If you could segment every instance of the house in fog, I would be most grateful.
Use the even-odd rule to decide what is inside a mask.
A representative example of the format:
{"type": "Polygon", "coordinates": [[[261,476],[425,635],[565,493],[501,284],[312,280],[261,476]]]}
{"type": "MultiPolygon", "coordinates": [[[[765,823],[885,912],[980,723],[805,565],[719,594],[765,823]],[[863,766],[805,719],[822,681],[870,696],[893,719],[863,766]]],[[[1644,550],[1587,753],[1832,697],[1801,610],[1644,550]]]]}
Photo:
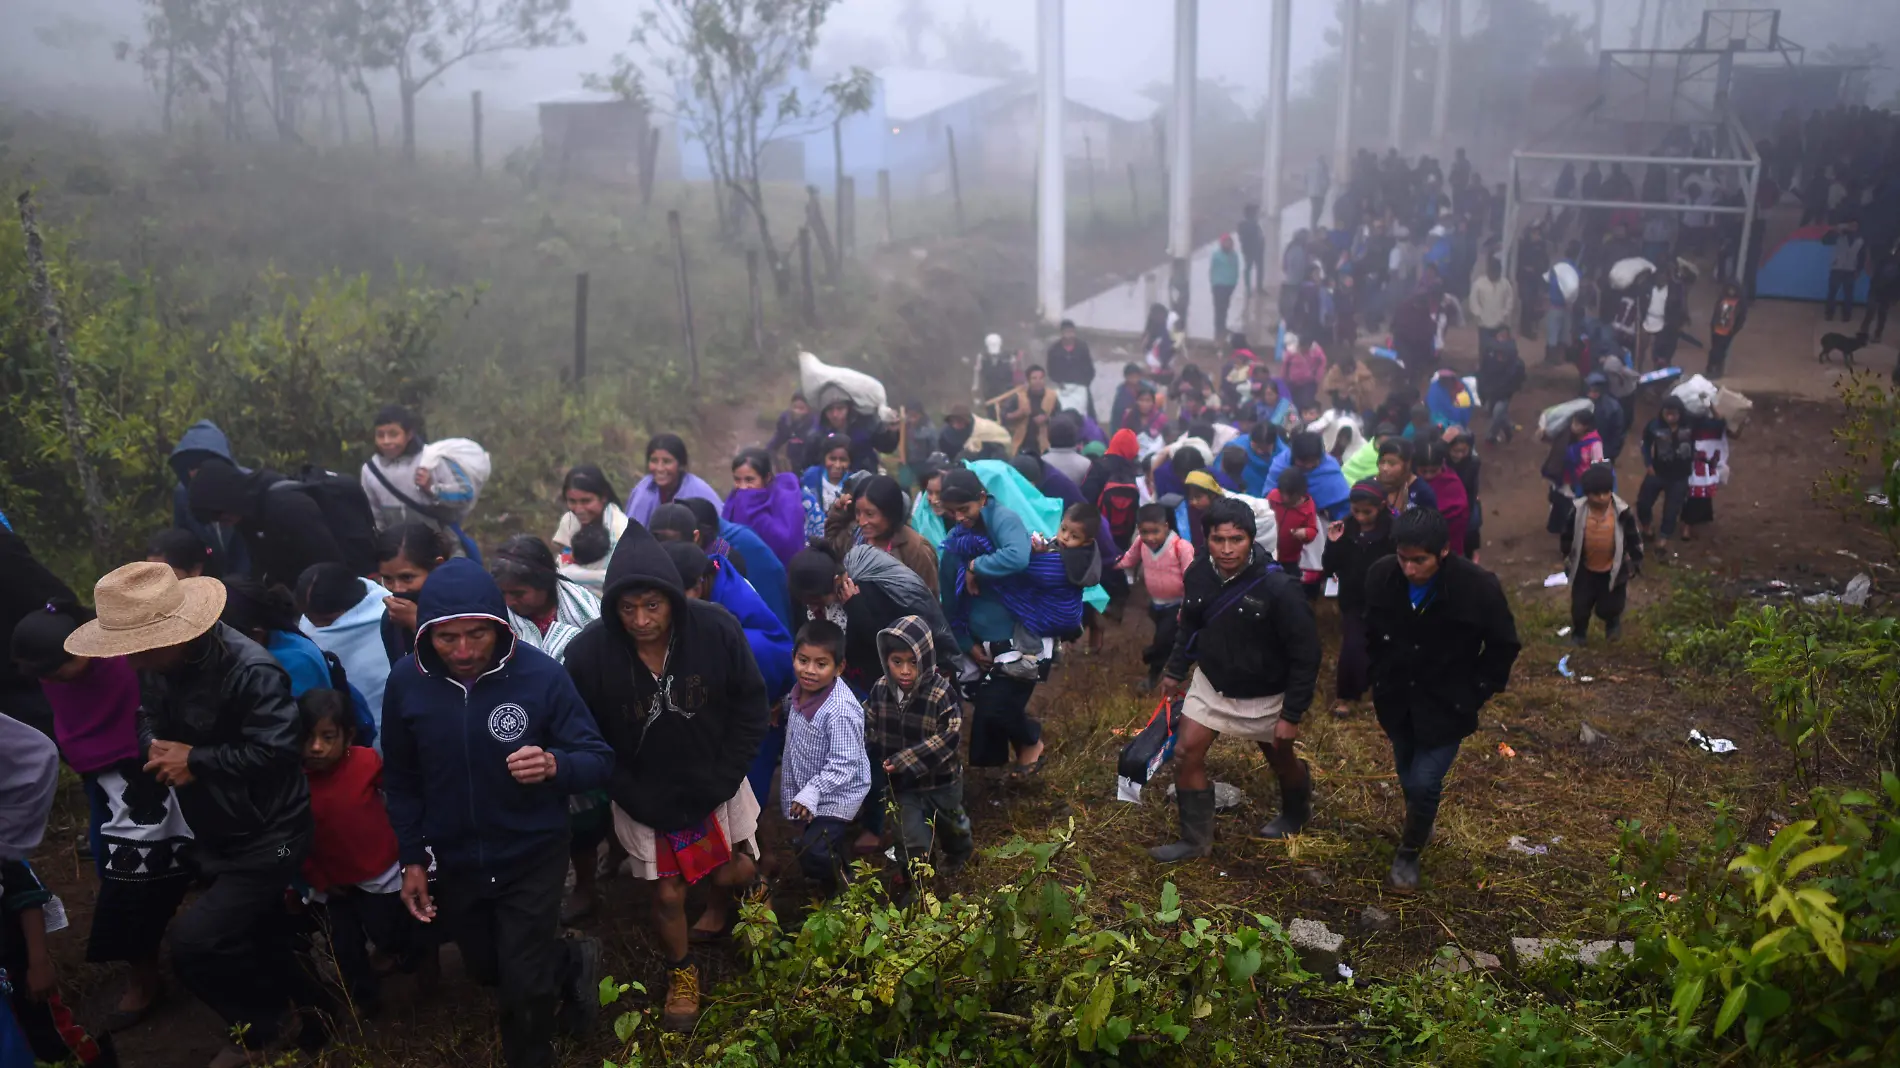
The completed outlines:
{"type": "MultiPolygon", "coordinates": [[[[1033,78],[1005,79],[918,68],[888,67],[876,70],[869,109],[834,125],[788,122],[762,154],[761,173],[765,180],[833,188],[841,154],[845,173],[854,178],[861,198],[871,196],[879,171],[889,171],[894,192],[900,196],[936,196],[949,192],[951,143],[953,136],[960,177],[965,189],[1030,181],[1036,166],[1038,95],[1033,78]]],[[[1144,169],[1156,166],[1160,157],[1157,124],[1162,104],[1131,89],[1076,79],[1068,85],[1065,148],[1073,174],[1092,164],[1098,174],[1121,175],[1131,162],[1144,169]]],[[[691,182],[712,179],[704,148],[682,124],[676,133],[681,177],[691,182]]],[[[804,77],[796,88],[803,99],[822,91],[818,80],[804,77]]]]}
{"type": "MultiPolygon", "coordinates": [[[[654,126],[646,106],[611,93],[580,91],[541,101],[537,107],[542,160],[549,176],[557,181],[575,179],[616,184],[636,184],[639,180],[642,154],[648,146],[654,126]]],[[[659,155],[662,162],[676,164],[661,141],[659,155]]]]}

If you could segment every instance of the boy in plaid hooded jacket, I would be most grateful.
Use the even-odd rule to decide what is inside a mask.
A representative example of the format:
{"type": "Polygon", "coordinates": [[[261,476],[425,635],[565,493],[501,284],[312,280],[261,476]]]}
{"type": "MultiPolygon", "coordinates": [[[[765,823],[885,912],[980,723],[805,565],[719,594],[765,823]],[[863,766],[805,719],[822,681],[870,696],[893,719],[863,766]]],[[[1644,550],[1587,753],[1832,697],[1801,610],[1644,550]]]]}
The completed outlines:
{"type": "Polygon", "coordinates": [[[940,870],[948,874],[961,868],[973,851],[970,823],[963,806],[960,756],[961,704],[950,681],[937,671],[934,644],[928,623],[912,614],[899,619],[878,634],[877,645],[886,672],[873,686],[864,704],[868,754],[873,766],[883,769],[900,811],[900,843],[906,854],[928,858],[935,837],[941,839],[945,855],[940,870]]]}

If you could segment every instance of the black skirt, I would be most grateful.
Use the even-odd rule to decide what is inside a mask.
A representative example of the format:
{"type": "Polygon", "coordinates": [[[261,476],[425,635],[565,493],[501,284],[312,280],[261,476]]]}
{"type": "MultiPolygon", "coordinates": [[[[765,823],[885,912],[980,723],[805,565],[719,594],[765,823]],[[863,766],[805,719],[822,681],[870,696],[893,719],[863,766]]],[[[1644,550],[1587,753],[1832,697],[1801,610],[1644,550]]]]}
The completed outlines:
{"type": "Polygon", "coordinates": [[[1713,498],[1709,496],[1692,496],[1685,501],[1680,516],[1680,523],[1695,525],[1706,524],[1713,521],[1713,498]]]}
{"type": "Polygon", "coordinates": [[[192,882],[189,873],[181,871],[163,878],[133,881],[107,877],[100,882],[85,960],[94,963],[150,959],[156,955],[165,932],[192,882]]]}

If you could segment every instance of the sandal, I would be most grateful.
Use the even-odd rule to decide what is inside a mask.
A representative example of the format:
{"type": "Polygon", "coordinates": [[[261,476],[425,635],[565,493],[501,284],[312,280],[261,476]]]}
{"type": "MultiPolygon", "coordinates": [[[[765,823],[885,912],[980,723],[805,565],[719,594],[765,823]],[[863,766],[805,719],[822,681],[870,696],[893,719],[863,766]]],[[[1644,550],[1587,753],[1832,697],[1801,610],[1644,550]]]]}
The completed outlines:
{"type": "Polygon", "coordinates": [[[1345,702],[1336,702],[1331,711],[1333,716],[1340,719],[1349,718],[1353,712],[1352,704],[1345,702]]]}
{"type": "Polygon", "coordinates": [[[1007,772],[1007,778],[1012,779],[1026,779],[1040,774],[1043,768],[1044,758],[1039,756],[1035,761],[1028,764],[1016,763],[1011,765],[1007,772]]]}

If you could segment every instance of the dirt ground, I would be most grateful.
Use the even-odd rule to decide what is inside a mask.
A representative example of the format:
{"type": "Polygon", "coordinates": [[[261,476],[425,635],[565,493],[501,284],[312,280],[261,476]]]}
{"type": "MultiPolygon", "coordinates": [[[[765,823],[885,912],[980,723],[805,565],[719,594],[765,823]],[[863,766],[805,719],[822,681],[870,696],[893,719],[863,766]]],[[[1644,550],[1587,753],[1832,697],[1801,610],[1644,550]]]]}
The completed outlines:
{"type": "MultiPolygon", "coordinates": [[[[1302,743],[1318,779],[1317,816],[1310,833],[1289,844],[1252,841],[1245,832],[1274,812],[1274,789],[1256,752],[1234,743],[1215,746],[1213,771],[1248,794],[1241,811],[1221,816],[1214,858],[1164,871],[1148,863],[1138,847],[1165,840],[1173,822],[1163,775],[1139,807],[1113,801],[1114,754],[1153,707],[1133,687],[1148,629],[1138,598],[1099,656],[1072,655],[1035,700],[1051,745],[1044,776],[1029,786],[1003,786],[972,775],[969,800],[979,842],[988,845],[1074,817],[1102,899],[1153,900],[1164,877],[1177,881],[1187,899],[1246,905],[1279,918],[1314,917],[1344,932],[1362,908],[1375,903],[1398,916],[1398,930],[1351,941],[1347,960],[1368,979],[1416,966],[1448,941],[1498,953],[1510,936],[1591,930],[1618,819],[1699,825],[1711,800],[1726,799],[1765,822],[1785,797],[1785,767],[1738,693],[1677,687],[1654,655],[1661,640],[1644,617],[1701,573],[1732,589],[1754,589],[1777,579],[1801,590],[1838,589],[1857,571],[1871,574],[1878,596],[1897,588],[1887,543],[1813,498],[1814,479],[1841,460],[1830,431],[1840,408],[1832,398],[1838,367],[1817,367],[1814,354],[1822,326],[1815,306],[1768,303],[1757,308],[1733,352],[1728,384],[1756,400],[1753,416],[1734,442],[1733,479],[1715,499],[1716,522],[1694,541],[1652,558],[1632,590],[1636,618],[1620,647],[1595,646],[1570,657],[1577,682],[1558,676],[1568,596],[1540,584],[1558,565],[1554,538],[1544,532],[1543,448],[1526,428],[1511,446],[1484,448],[1485,564],[1501,575],[1516,604],[1524,648],[1509,692],[1492,702],[1454,771],[1437,840],[1426,855],[1426,891],[1410,901],[1389,898],[1380,889],[1402,808],[1383,737],[1367,711],[1343,720],[1329,716],[1331,656],[1302,743]],[[1718,758],[1686,744],[1690,727],[1737,741],[1739,752],[1718,758]],[[1584,720],[1610,738],[1592,747],[1577,740],[1584,720]],[[1513,851],[1512,836],[1540,854],[1513,851]]],[[[498,1065],[490,1000],[463,976],[450,949],[440,989],[421,997],[408,978],[390,981],[385,1014],[322,1064],[498,1065]]],[[[86,809],[76,790],[63,796],[35,865],[66,903],[73,927],[53,939],[63,984],[83,1019],[100,1019],[120,989],[116,969],[81,963],[94,898],[90,864],[80,858],[86,809]]],[[[170,1000],[153,1019],[116,1037],[124,1064],[154,1068],[204,1064],[222,1041],[215,1016],[173,986],[170,1000]]],[[[624,878],[603,882],[605,908],[581,927],[607,943],[606,972],[657,985],[660,963],[646,930],[646,889],[624,878]]],[[[1517,423],[1529,428],[1542,406],[1576,395],[1575,371],[1539,368],[1540,346],[1524,345],[1533,380],[1515,406],[1517,423]]],[[[750,437],[776,402],[762,397],[709,423],[704,436],[718,456],[750,437]]],[[[614,1051],[604,1026],[598,1040],[566,1050],[564,1064],[596,1064],[614,1051]]],[[[1473,335],[1454,330],[1448,363],[1467,372],[1475,368],[1473,335]]],[[[1624,492],[1632,496],[1642,468],[1633,442],[1618,464],[1624,492]]],[[[796,916],[799,887],[779,886],[779,915],[796,916]]],[[[981,888],[989,861],[978,859],[957,884],[981,888]]],[[[1867,350],[1861,362],[1885,374],[1892,351],[1867,350]]],[[[1319,623],[1334,645],[1336,613],[1322,604],[1319,623]]],[[[765,831],[769,848],[783,851],[783,830],[773,821],[765,831]]],[[[1706,322],[1708,285],[1692,303],[1697,322],[1706,322]]],[[[714,975],[730,974],[731,962],[713,956],[714,975]]],[[[1699,354],[1684,350],[1689,370],[1700,370],[1699,354]]]]}

